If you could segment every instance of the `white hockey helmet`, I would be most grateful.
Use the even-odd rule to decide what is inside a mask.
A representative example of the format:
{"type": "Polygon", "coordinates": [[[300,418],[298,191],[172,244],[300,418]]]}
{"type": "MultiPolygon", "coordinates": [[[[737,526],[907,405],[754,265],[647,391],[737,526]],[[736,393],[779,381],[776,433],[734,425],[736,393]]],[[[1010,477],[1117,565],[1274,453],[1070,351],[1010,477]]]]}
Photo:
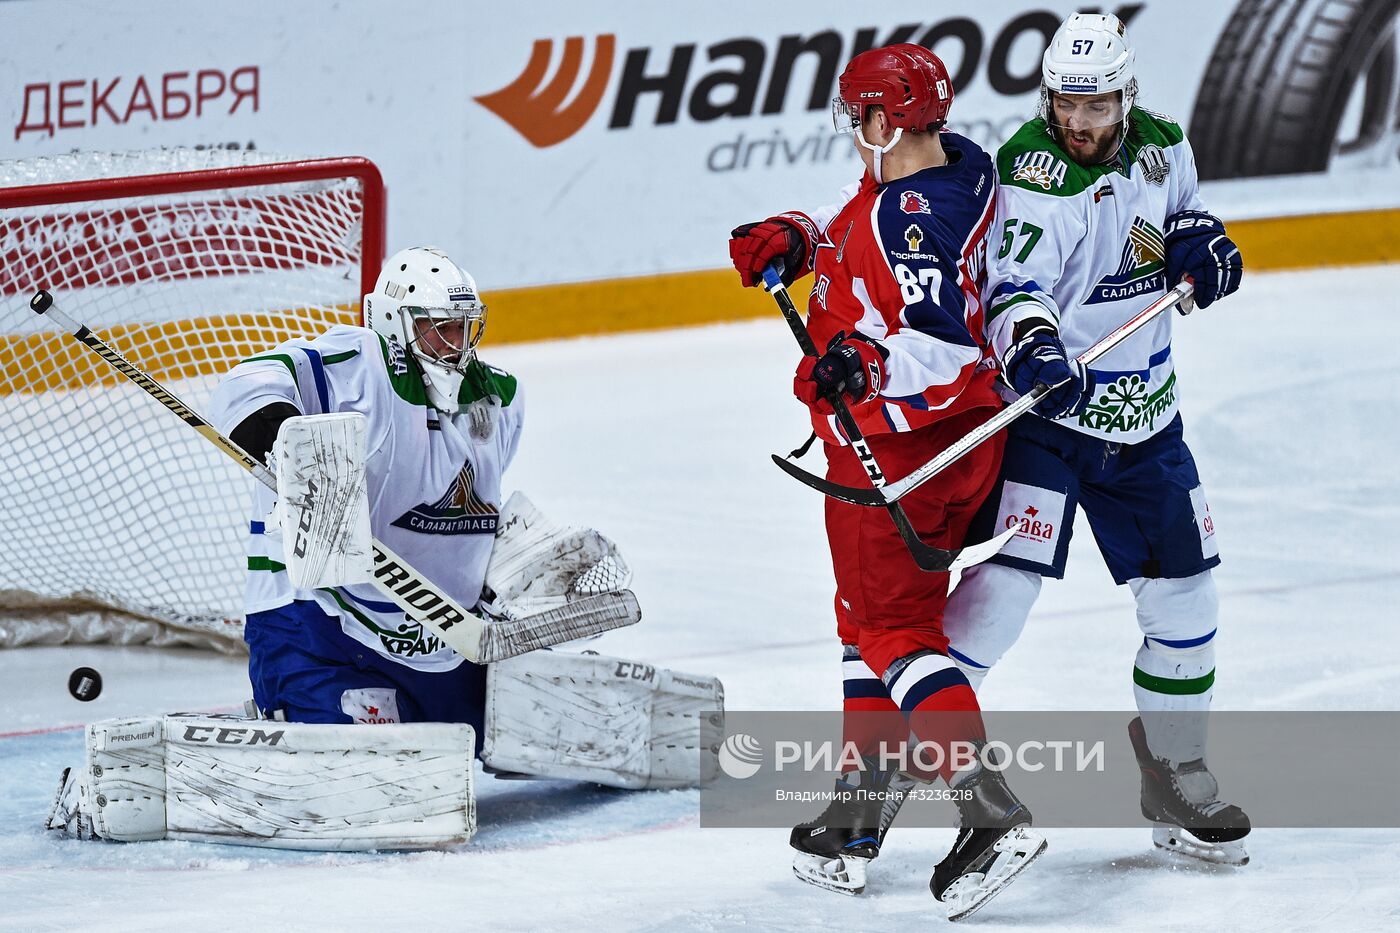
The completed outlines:
{"type": "Polygon", "coordinates": [[[1055,115],[1050,105],[1050,94],[1097,95],[1117,91],[1121,92],[1121,107],[1106,111],[1099,125],[1108,125],[1122,120],[1125,125],[1137,94],[1137,83],[1134,70],[1134,52],[1128,41],[1123,23],[1113,14],[1073,13],[1056,31],[1043,57],[1040,115],[1048,123],[1054,123],[1055,115]]]}
{"type": "Polygon", "coordinates": [[[484,334],[487,307],[480,299],[474,278],[440,250],[430,247],[414,247],[397,252],[385,262],[372,293],[364,296],[364,314],[367,327],[413,354],[423,374],[428,400],[432,406],[446,413],[458,413],[466,408],[459,400],[464,375],[475,358],[475,349],[484,334]]]}

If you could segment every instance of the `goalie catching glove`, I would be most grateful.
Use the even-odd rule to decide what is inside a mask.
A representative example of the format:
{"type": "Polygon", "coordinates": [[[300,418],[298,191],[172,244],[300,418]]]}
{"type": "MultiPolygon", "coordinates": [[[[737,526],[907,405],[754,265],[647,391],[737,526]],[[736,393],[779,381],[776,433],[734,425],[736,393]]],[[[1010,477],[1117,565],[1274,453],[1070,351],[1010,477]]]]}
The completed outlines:
{"type": "Polygon", "coordinates": [[[633,574],[613,541],[594,529],[564,526],[547,518],[523,493],[516,491],[502,509],[486,573],[481,608],[491,617],[511,619],[523,618],[591,596],[624,592],[633,574]]]}

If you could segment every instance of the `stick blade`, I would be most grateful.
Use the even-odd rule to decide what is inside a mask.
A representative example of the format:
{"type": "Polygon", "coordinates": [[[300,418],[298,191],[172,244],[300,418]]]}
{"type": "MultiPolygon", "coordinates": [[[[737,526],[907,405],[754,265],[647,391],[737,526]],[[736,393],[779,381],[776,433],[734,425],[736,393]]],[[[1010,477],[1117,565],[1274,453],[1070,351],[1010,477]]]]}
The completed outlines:
{"type": "Polygon", "coordinates": [[[482,632],[478,663],[499,661],[540,648],[588,637],[637,623],[641,618],[640,606],[631,590],[620,590],[579,599],[562,606],[519,619],[486,623],[482,632]]]}
{"type": "Polygon", "coordinates": [[[986,541],[965,547],[960,550],[956,559],[952,562],[951,569],[962,570],[985,561],[1001,551],[1004,545],[1016,534],[1017,528],[1011,528],[986,541]]]}
{"type": "Polygon", "coordinates": [[[811,473],[789,460],[774,453],[771,457],[776,465],[786,473],[806,485],[832,498],[853,504],[874,507],[884,507],[887,503],[881,492],[873,487],[858,488],[841,485],[811,473]]]}

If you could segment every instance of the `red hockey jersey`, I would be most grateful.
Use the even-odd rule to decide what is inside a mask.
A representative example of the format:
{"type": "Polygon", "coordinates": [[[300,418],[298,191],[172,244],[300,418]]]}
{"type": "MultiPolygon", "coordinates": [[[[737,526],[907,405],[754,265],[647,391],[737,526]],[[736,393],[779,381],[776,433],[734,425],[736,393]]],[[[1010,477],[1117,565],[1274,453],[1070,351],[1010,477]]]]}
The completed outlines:
{"type": "MultiPolygon", "coordinates": [[[[972,141],[947,131],[940,136],[950,161],[880,186],[867,174],[853,197],[827,225],[816,249],[813,289],[808,308],[808,328],[820,352],[838,332],[861,333],[887,349],[886,378],[878,402],[855,412],[859,427],[867,435],[914,430],[973,407],[1002,405],[993,387],[997,366],[983,335],[982,290],[985,280],[987,242],[995,204],[995,171],[990,157],[972,141]]],[[[814,428],[824,441],[847,443],[834,417],[813,413],[814,428]]]]}

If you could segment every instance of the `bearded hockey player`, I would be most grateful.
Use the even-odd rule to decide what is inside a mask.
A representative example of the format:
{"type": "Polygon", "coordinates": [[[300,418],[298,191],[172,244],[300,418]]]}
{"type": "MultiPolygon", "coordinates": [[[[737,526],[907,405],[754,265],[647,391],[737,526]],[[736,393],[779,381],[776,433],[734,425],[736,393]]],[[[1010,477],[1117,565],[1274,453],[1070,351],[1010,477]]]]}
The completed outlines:
{"type": "Polygon", "coordinates": [[[1194,282],[1194,306],[1204,309],[1239,288],[1241,254],[1200,198],[1191,147],[1177,123],[1135,105],[1134,53],[1116,16],[1075,13],[1060,27],[1044,56],[1040,116],[1023,127],[998,153],[999,190],[988,284],[987,334],[1003,368],[1009,401],[1042,383],[1055,387],[1029,415],[1011,424],[998,485],[973,530],[1022,528],[998,556],[966,573],[952,597],[946,618],[952,653],[976,687],[1020,633],[1045,576],[1062,578],[1076,509],[1082,507],[1114,581],[1132,589],[1144,638],[1131,673],[1140,716],[1128,730],[1142,770],[1142,813],[1154,823],[1155,844],[1205,858],[1242,864],[1249,822],[1240,808],[1218,800],[1216,782],[1205,764],[1205,722],[1215,675],[1217,596],[1211,570],[1219,561],[1215,529],[1191,453],[1183,438],[1171,344],[1172,314],[1160,316],[1087,369],[1073,358],[1184,279],[1194,282]]]}
{"type": "Polygon", "coordinates": [[[501,479],[520,442],[524,400],[515,377],[477,358],[487,314],[473,278],[438,249],[412,248],[390,257],[364,304],[365,327],[337,325],[314,339],[293,339],[236,365],[216,389],[211,420],[248,454],[274,468],[278,489],[257,488],[250,525],[245,635],[257,720],[179,715],[93,724],[88,730],[88,767],[65,781],[50,826],[121,841],[165,838],[316,849],[414,848],[466,841],[474,829],[473,762],[477,755],[494,771],[591,781],[629,788],[685,786],[712,772],[710,756],[699,748],[699,716],[723,706],[719,681],[598,655],[538,650],[484,666],[465,659],[368,582],[371,534],[458,602],[490,620],[514,619],[592,591],[629,599],[627,567],[613,544],[594,530],[555,527],[518,493],[502,506],[501,479]]]}
{"type": "MultiPolygon", "coordinates": [[[[985,253],[995,194],[994,168],[988,155],[966,138],[942,130],[952,102],[952,85],[943,62],[922,46],[901,44],[865,52],[852,60],[841,76],[833,110],[839,132],[852,132],[867,173],[817,241],[816,225],[807,215],[790,214],[735,229],[730,251],[745,286],[754,284],[769,261],[784,258],[787,278],[812,267],[816,280],[808,310],[808,331],[825,356],[803,358],[793,391],[809,407],[814,428],[824,442],[830,479],[853,485],[866,475],[833,416],[832,398],[843,397],[883,469],[900,476],[998,411],[994,361],[980,340],[985,253]]],[[[975,694],[949,655],[941,623],[949,576],[918,568],[886,513],[827,499],[826,523],[836,582],[837,629],[843,648],[847,740],[870,756],[863,768],[840,777],[832,805],[816,819],[793,829],[794,871],[804,881],[853,895],[864,889],[866,863],[878,854],[881,835],[910,782],[874,758],[873,740],[891,731],[949,748],[952,742],[986,743],[975,694]],[[894,716],[898,729],[868,731],[856,722],[873,713],[894,716]]],[[[947,758],[938,772],[954,790],[962,824],[953,849],[935,868],[929,886],[953,920],[970,914],[1001,889],[1042,852],[1046,844],[999,771],[974,761],[959,770],[947,758]]],[[[902,501],[920,538],[938,547],[958,547],[995,478],[1001,445],[998,438],[902,501]]]]}

